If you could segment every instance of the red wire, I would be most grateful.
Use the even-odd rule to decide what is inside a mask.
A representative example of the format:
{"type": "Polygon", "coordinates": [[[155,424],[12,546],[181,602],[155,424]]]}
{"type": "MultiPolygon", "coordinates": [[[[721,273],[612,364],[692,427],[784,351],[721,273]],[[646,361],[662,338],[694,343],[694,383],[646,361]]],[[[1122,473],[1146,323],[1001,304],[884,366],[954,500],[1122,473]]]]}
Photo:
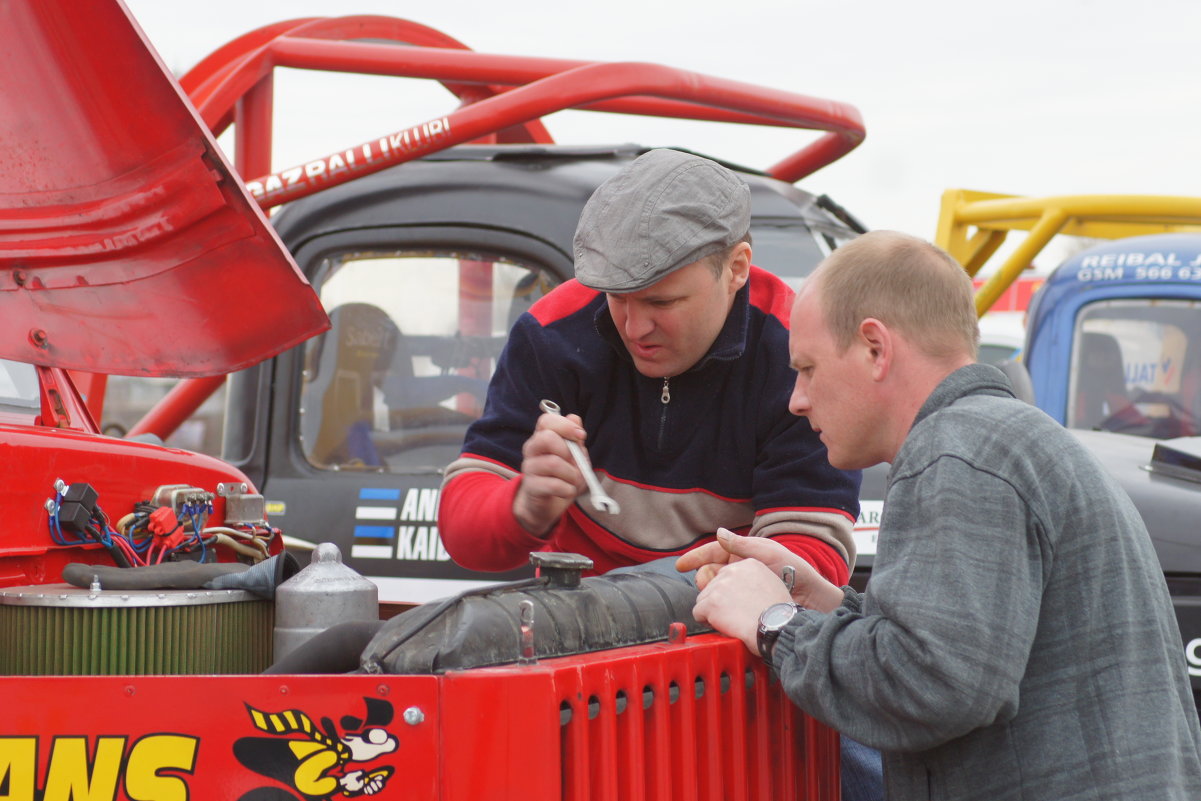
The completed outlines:
{"type": "Polygon", "coordinates": [[[118,544],[132,564],[136,566],[140,566],[145,564],[141,557],[123,537],[118,536],[112,538],[112,541],[118,544]]]}

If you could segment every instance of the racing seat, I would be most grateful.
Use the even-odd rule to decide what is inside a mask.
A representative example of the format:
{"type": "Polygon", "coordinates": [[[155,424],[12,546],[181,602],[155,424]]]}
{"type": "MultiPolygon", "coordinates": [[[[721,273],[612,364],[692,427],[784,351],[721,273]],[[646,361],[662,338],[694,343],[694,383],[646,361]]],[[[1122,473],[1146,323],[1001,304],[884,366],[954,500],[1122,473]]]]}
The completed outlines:
{"type": "Polygon", "coordinates": [[[506,331],[510,331],[521,314],[527,311],[539,300],[554,288],[548,273],[540,269],[532,269],[521,278],[515,286],[513,296],[509,307],[506,331]]]}
{"type": "Polygon", "coordinates": [[[354,302],[340,305],[330,312],[331,327],[310,350],[309,379],[304,391],[301,431],[312,464],[355,469],[383,467],[388,457],[405,450],[447,445],[456,450],[472,417],[439,405],[463,391],[483,396],[488,382],[455,374],[415,375],[413,354],[405,337],[387,312],[371,304],[354,302]]]}
{"type": "Polygon", "coordinates": [[[375,388],[381,372],[385,372],[400,344],[400,331],[387,313],[374,305],[363,303],[346,303],[330,311],[331,327],[310,350],[309,381],[304,392],[301,432],[306,445],[312,444],[308,454],[310,461],[319,465],[356,466],[379,466],[382,462],[369,434],[375,426],[375,388]]]}
{"type": "Polygon", "coordinates": [[[1131,400],[1127,391],[1122,355],[1118,341],[1111,334],[1086,332],[1081,337],[1078,363],[1076,369],[1076,386],[1073,428],[1095,429],[1103,422],[1131,408],[1131,400]]]}
{"type": "Polygon", "coordinates": [[[1011,384],[1016,398],[1032,405],[1036,403],[1035,395],[1032,380],[1028,370],[1019,358],[1008,358],[995,365],[1004,373],[1011,384]]]}

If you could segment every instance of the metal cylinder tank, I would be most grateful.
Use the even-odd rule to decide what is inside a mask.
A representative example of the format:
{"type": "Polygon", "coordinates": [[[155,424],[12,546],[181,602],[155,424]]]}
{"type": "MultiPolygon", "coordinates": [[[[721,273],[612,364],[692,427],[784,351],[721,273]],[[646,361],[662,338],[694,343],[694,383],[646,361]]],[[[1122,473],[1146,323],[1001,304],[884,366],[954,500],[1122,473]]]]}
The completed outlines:
{"type": "Polygon", "coordinates": [[[342,562],[342,556],[336,544],[326,542],[318,545],[308,566],[277,587],[275,593],[275,623],[273,643],[274,660],[278,661],[313,636],[337,623],[378,620],[378,587],[342,562]]]}

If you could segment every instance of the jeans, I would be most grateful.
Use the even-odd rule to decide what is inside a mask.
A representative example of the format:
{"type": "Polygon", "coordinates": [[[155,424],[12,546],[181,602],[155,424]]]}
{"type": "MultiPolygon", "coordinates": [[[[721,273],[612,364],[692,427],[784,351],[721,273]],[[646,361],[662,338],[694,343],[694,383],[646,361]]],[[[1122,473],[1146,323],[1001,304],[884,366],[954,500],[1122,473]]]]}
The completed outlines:
{"type": "Polygon", "coordinates": [[[879,751],[864,745],[843,735],[840,739],[841,765],[841,801],[880,801],[884,798],[881,755],[879,751]]]}

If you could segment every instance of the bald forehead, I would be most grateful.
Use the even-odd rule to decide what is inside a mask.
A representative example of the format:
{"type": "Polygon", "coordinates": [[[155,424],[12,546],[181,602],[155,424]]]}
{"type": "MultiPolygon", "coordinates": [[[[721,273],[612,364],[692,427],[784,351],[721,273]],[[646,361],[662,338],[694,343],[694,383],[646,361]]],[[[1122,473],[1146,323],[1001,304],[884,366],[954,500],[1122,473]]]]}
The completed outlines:
{"type": "Polygon", "coordinates": [[[799,354],[812,348],[812,339],[824,328],[824,318],[820,305],[820,297],[817,287],[806,281],[794,300],[790,314],[790,325],[789,344],[790,362],[795,362],[799,354]]]}
{"type": "Polygon", "coordinates": [[[818,273],[816,272],[808,277],[798,290],[793,302],[790,314],[790,326],[794,327],[799,319],[806,317],[811,317],[816,314],[820,314],[820,290],[818,273]]]}

